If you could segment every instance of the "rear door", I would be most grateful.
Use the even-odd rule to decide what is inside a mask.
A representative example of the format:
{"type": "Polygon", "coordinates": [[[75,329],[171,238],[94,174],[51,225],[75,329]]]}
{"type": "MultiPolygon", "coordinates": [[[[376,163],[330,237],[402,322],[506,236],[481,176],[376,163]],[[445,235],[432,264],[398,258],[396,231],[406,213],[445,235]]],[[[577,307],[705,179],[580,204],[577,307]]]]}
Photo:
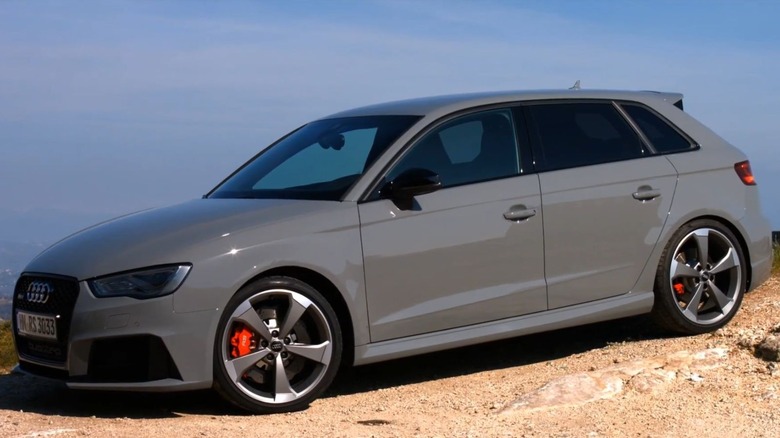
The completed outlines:
{"type": "Polygon", "coordinates": [[[677,178],[676,171],[664,156],[653,156],[617,107],[609,101],[585,101],[537,104],[527,107],[537,168],[539,173],[544,219],[545,262],[549,309],[582,303],[623,294],[632,290],[657,242],[671,206],[677,178]]]}

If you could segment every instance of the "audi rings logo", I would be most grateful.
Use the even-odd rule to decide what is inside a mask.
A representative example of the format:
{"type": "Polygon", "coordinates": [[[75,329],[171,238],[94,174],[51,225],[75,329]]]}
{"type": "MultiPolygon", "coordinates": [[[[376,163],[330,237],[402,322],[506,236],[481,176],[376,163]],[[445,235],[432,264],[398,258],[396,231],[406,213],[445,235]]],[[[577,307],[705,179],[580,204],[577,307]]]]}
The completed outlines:
{"type": "Polygon", "coordinates": [[[35,281],[30,283],[26,290],[25,297],[26,301],[31,303],[44,304],[49,300],[50,294],[54,292],[53,288],[49,283],[45,282],[35,281]]]}

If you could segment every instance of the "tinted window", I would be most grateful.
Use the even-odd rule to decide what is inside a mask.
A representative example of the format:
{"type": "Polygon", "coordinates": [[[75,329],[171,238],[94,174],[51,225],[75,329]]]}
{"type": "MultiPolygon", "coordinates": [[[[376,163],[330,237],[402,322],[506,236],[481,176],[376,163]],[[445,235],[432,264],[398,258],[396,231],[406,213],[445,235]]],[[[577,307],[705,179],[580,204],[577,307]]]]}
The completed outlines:
{"type": "Polygon", "coordinates": [[[643,132],[657,152],[662,153],[678,151],[691,149],[692,145],[690,141],[682,135],[675,129],[659,117],[644,107],[633,105],[623,105],[624,109],[635,122],[643,132]]]}
{"type": "Polygon", "coordinates": [[[215,198],[266,198],[339,200],[351,186],[389,145],[418,120],[419,116],[372,116],[329,119],[312,122],[287,136],[248,163],[214,190],[209,196],[215,198]]]}
{"type": "Polygon", "coordinates": [[[387,179],[391,180],[404,171],[413,168],[422,168],[436,172],[440,176],[443,186],[447,187],[517,175],[519,171],[518,151],[511,113],[508,109],[482,112],[461,117],[449,122],[429,133],[416,144],[412,148],[389,173],[387,179]]]}
{"type": "Polygon", "coordinates": [[[283,162],[254,184],[253,189],[257,190],[272,189],[286,189],[298,186],[321,183],[335,180],[344,175],[354,175],[362,173],[370,150],[374,142],[377,127],[345,131],[340,134],[343,139],[342,149],[346,148],[347,152],[342,153],[333,147],[307,147],[283,162]]]}
{"type": "Polygon", "coordinates": [[[541,170],[548,170],[565,168],[637,158],[643,155],[642,143],[636,133],[611,103],[559,103],[528,106],[532,122],[535,126],[537,165],[541,170]]]}

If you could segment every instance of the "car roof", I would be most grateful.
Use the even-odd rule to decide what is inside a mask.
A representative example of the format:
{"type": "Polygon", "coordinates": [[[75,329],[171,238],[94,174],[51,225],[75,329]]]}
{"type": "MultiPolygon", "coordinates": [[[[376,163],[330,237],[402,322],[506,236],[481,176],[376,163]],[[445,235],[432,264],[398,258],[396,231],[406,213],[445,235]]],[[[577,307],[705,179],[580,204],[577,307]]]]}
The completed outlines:
{"type": "Polygon", "coordinates": [[[538,90],[487,92],[433,96],[388,102],[365,106],[336,113],[323,118],[383,115],[417,115],[421,116],[439,114],[444,114],[474,107],[512,102],[554,99],[603,99],[636,101],[648,103],[659,100],[674,104],[682,100],[683,94],[677,93],[646,91],[591,90],[573,89],[569,90],[538,90]]]}

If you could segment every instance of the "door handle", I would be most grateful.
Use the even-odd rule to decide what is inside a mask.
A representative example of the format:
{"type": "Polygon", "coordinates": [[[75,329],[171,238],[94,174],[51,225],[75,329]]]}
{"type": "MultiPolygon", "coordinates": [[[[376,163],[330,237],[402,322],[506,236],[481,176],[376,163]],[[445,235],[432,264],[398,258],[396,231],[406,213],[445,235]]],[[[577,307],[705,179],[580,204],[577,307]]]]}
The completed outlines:
{"type": "Polygon", "coordinates": [[[650,201],[661,196],[661,191],[658,189],[654,189],[649,186],[642,186],[638,188],[638,191],[633,193],[632,196],[635,199],[644,202],[650,201]]]}
{"type": "Polygon", "coordinates": [[[524,205],[517,205],[512,207],[507,211],[503,215],[505,219],[518,222],[523,221],[532,217],[537,213],[535,209],[529,209],[524,205]]]}

